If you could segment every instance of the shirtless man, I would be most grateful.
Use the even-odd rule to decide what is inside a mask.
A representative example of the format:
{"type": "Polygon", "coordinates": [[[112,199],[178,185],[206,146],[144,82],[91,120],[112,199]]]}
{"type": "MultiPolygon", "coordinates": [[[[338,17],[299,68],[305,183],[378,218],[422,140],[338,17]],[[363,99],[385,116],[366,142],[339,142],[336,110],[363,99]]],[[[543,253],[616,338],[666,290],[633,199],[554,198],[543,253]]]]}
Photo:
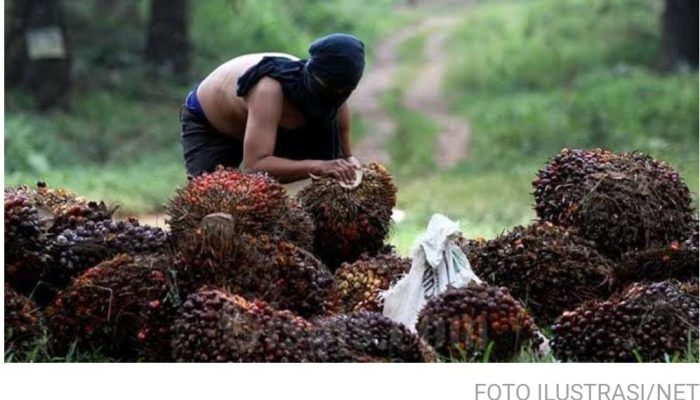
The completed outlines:
{"type": "Polygon", "coordinates": [[[333,177],[347,182],[353,181],[359,163],[352,155],[350,144],[350,112],[345,101],[358,84],[364,68],[364,45],[358,38],[346,34],[333,34],[314,41],[309,49],[310,58],[304,60],[282,53],[261,53],[239,56],[221,65],[208,76],[188,95],[180,113],[182,146],[189,178],[214,170],[219,165],[240,168],[244,170],[265,172],[284,183],[308,178],[310,174],[333,177]]]}

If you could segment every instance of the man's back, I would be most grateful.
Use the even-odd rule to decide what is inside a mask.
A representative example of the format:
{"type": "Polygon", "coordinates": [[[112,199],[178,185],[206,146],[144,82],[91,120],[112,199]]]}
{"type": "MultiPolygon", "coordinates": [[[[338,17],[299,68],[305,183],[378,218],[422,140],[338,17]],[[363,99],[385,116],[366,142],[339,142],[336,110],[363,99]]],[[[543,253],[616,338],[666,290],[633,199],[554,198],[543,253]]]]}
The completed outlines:
{"type": "MultiPolygon", "coordinates": [[[[200,83],[197,92],[198,99],[209,121],[217,130],[226,135],[243,140],[248,112],[246,99],[236,95],[238,77],[242,75],[251,67],[258,63],[265,56],[285,57],[294,60],[299,60],[294,56],[283,53],[257,53],[239,56],[219,66],[200,83]]],[[[280,123],[281,127],[292,129],[299,127],[304,123],[304,119],[300,112],[285,99],[280,123]]],[[[281,94],[281,85],[272,78],[265,77],[257,84],[271,86],[273,91],[278,87],[281,94]]]]}

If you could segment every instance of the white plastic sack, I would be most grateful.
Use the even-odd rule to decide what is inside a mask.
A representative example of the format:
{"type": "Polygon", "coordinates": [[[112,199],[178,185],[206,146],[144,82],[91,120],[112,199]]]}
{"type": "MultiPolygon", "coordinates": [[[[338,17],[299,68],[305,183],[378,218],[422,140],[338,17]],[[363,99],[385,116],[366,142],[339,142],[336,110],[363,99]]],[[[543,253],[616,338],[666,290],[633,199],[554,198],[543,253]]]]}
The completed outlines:
{"type": "Polygon", "coordinates": [[[480,279],[475,275],[467,258],[455,241],[461,236],[459,224],[440,214],[434,214],[429,223],[426,232],[417,239],[412,252],[412,265],[409,273],[381,295],[384,300],[383,314],[394,321],[402,323],[414,332],[418,315],[421,309],[430,298],[444,292],[448,286],[457,287],[465,286],[471,282],[481,283],[480,279]]]}

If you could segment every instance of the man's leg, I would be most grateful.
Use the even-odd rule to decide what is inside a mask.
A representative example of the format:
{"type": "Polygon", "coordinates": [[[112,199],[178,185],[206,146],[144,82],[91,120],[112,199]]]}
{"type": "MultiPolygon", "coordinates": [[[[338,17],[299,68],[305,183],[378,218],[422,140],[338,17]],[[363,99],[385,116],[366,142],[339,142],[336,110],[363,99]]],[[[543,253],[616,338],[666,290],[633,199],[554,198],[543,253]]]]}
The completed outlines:
{"type": "Polygon", "coordinates": [[[237,168],[239,167],[243,157],[243,146],[242,142],[224,137],[213,128],[207,121],[203,121],[193,114],[185,106],[180,111],[181,131],[181,140],[188,179],[206,172],[213,172],[218,165],[237,168]]]}

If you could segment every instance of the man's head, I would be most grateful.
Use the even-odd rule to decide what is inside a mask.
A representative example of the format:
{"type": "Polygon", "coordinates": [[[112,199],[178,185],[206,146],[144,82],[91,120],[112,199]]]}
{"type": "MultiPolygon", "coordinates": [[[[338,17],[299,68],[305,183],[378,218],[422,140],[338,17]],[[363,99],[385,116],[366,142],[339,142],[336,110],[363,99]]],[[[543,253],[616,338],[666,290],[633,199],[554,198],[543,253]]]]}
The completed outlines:
{"type": "Polygon", "coordinates": [[[336,33],[318,39],[312,43],[309,49],[310,56],[305,65],[304,83],[308,91],[318,98],[339,105],[345,100],[355,88],[361,79],[364,67],[364,44],[356,37],[348,34],[336,33]]]}

